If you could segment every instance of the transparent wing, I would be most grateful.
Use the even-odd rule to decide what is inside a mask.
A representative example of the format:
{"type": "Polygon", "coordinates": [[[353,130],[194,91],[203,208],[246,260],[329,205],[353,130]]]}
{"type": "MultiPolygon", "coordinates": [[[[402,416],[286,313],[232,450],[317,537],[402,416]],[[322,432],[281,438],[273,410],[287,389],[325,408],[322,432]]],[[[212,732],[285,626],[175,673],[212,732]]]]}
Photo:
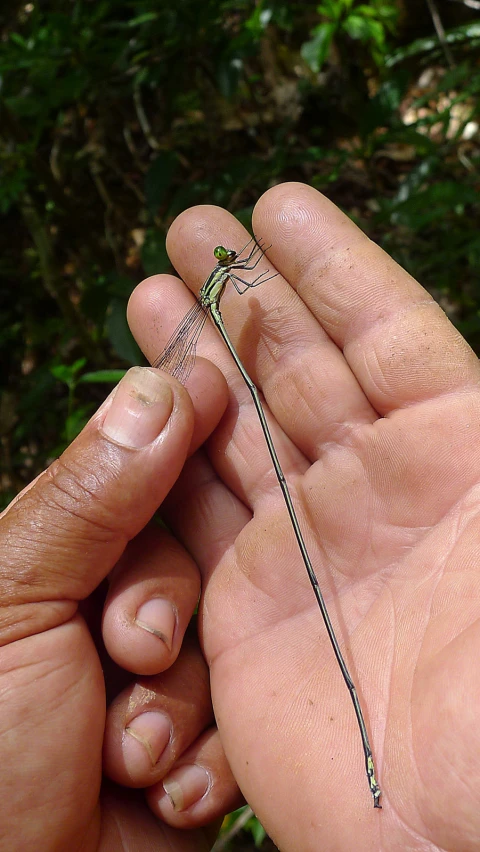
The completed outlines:
{"type": "Polygon", "coordinates": [[[151,365],[166,371],[183,384],[187,381],[195,363],[197,343],[207,318],[207,309],[198,300],[183,318],[171,336],[163,351],[151,365]]]}

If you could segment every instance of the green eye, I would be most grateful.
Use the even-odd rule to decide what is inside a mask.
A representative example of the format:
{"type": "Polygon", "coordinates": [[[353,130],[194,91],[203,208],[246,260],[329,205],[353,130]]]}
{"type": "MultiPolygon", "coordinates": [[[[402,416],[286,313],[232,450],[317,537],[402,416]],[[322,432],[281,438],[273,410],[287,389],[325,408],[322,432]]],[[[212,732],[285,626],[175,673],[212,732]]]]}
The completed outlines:
{"type": "Polygon", "coordinates": [[[214,250],[214,256],[218,261],[223,260],[227,258],[228,254],[228,252],[226,248],[222,246],[217,246],[214,250]]]}

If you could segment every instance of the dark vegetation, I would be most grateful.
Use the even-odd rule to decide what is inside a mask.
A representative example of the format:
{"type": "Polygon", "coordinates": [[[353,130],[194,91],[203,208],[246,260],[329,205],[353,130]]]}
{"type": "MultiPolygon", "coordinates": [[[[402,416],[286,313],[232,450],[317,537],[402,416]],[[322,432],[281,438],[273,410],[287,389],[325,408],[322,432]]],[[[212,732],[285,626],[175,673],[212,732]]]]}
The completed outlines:
{"type": "MultiPolygon", "coordinates": [[[[328,195],[432,292],[478,352],[480,345],[479,232],[480,92],[480,0],[325,0],[321,5],[297,0],[52,0],[11,3],[0,15],[0,339],[1,367],[0,398],[1,483],[4,505],[72,439],[125,367],[142,359],[126,327],[125,308],[130,291],[146,275],[169,270],[164,236],[175,215],[194,203],[215,203],[226,207],[248,226],[252,207],[260,194],[274,183],[292,179],[308,182],[328,195]]],[[[261,845],[262,829],[252,820],[249,831],[261,845]]]]}

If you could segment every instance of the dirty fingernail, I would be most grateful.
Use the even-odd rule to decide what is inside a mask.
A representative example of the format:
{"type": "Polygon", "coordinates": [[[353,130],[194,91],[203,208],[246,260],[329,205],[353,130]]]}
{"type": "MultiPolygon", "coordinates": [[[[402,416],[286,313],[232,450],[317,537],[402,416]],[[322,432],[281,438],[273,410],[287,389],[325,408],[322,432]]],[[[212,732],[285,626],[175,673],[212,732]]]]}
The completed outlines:
{"type": "Polygon", "coordinates": [[[173,637],[176,621],[176,617],[175,612],[171,604],[168,600],[161,598],[153,598],[140,606],[136,614],[135,623],[140,627],[156,636],[162,640],[170,652],[172,648],[173,637]]]}
{"type": "Polygon", "coordinates": [[[105,436],[119,444],[137,449],[144,447],[153,441],[166,425],[173,408],[173,395],[171,387],[162,376],[149,368],[133,367],[128,371],[119,384],[103,423],[102,430],[105,436]]]}
{"type": "Polygon", "coordinates": [[[162,783],[164,789],[170,800],[175,811],[184,811],[203,798],[211,787],[211,779],[207,771],[202,767],[198,765],[184,765],[176,769],[165,778],[162,783]]]}
{"type": "Polygon", "coordinates": [[[171,734],[171,722],[165,714],[157,711],[146,711],[133,719],[125,729],[126,736],[123,743],[124,751],[124,758],[129,770],[135,773],[143,769],[147,758],[150,765],[154,768],[170,742],[171,734]]]}

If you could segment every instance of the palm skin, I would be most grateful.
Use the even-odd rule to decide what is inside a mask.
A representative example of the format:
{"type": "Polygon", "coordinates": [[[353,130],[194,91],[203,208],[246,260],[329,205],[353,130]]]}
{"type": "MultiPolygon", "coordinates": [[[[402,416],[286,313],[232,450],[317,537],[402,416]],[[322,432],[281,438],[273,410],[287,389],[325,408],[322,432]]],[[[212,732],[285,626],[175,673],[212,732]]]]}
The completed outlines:
{"type": "MultiPolygon", "coordinates": [[[[224,294],[223,316],[248,370],[266,397],[275,443],[292,490],[313,563],[365,713],[383,796],[381,811],[373,809],[365,777],[361,742],[349,696],[337,667],[306,576],[248,395],[212,329],[199,352],[218,363],[231,388],[230,405],[204,456],[192,458],[169,499],[169,519],[197,561],[203,574],[201,625],[203,648],[210,667],[215,714],[227,756],[241,789],[281,850],[311,852],[321,850],[444,850],[466,852],[480,847],[480,736],[477,721],[480,687],[477,662],[480,652],[479,522],[478,518],[480,374],[477,359],[431,298],[327,201],[308,187],[285,184],[272,189],[257,203],[253,230],[272,246],[267,259],[282,275],[238,304],[238,295],[224,294]]],[[[217,208],[198,208],[181,215],[169,232],[168,245],[172,260],[184,280],[196,291],[211,268],[211,247],[220,242],[233,249],[245,242],[239,223],[217,208]]],[[[157,279],[146,281],[131,308],[132,325],[146,352],[155,355],[160,298],[157,279]]],[[[183,298],[175,282],[166,278],[161,285],[183,298]]]]}

